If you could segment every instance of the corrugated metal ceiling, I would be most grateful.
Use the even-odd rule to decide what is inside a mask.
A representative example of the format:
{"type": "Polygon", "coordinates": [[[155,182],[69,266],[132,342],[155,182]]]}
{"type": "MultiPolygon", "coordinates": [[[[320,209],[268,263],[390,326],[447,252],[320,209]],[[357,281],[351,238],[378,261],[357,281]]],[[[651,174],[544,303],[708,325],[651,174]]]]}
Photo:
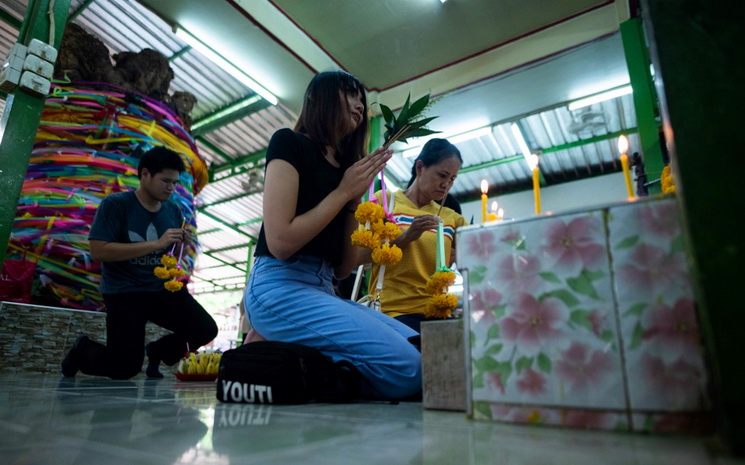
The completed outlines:
{"type": "MultiPolygon", "coordinates": [[[[564,104],[512,120],[492,123],[490,134],[457,143],[464,157],[464,165],[452,192],[461,201],[468,201],[478,194],[481,179],[487,179],[496,194],[530,189],[530,173],[510,128],[512,122],[519,125],[531,149],[541,153],[541,172],[548,185],[619,171],[614,137],[621,131],[629,133],[632,150],[639,145],[635,132],[636,121],[632,97],[627,95],[581,110],[569,111],[564,104]]],[[[199,237],[202,247],[191,289],[196,293],[240,289],[245,283],[250,243],[258,236],[262,217],[263,151],[275,129],[294,126],[297,115],[281,105],[266,107],[197,136],[198,150],[210,167],[212,180],[197,198],[199,209],[199,237]]],[[[72,1],[71,12],[79,12],[74,21],[101,39],[112,53],[152,48],[168,56],[175,75],[170,91],[189,91],[199,100],[192,114],[194,121],[203,119],[234,103],[242,101],[254,95],[252,91],[182,42],[165,22],[138,3],[124,0],[72,1]]],[[[0,24],[0,56],[5,56],[19,33],[11,18],[22,21],[26,1],[5,0],[2,7],[6,14],[0,24]]],[[[409,178],[413,158],[406,158],[399,152],[389,164],[388,175],[398,185],[405,186],[409,178]]]]}

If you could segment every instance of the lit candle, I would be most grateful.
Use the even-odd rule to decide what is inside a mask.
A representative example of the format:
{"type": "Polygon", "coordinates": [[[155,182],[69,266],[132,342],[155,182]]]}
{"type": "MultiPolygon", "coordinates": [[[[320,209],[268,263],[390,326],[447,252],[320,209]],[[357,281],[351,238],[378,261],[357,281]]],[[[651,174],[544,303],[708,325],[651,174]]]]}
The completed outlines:
{"type": "Polygon", "coordinates": [[[620,135],[618,142],[618,149],[620,153],[620,159],[628,195],[629,200],[635,199],[631,178],[628,159],[627,152],[629,145],[628,140],[625,135],[620,135]]]}
{"type": "Polygon", "coordinates": [[[493,201],[491,205],[491,210],[488,214],[488,221],[494,221],[498,219],[497,210],[498,212],[498,203],[497,201],[493,201]]]}
{"type": "Polygon", "coordinates": [[[501,220],[502,219],[504,218],[504,210],[501,208],[499,208],[497,215],[497,219],[501,220]]]}
{"type": "Polygon", "coordinates": [[[540,187],[540,174],[538,166],[538,156],[534,154],[531,154],[530,159],[530,164],[532,168],[532,175],[534,198],[535,212],[538,216],[541,212],[540,187]]]}
{"type": "Polygon", "coordinates": [[[482,194],[481,196],[482,206],[482,223],[487,222],[487,200],[488,184],[486,179],[482,179],[481,184],[481,190],[482,194]]]}

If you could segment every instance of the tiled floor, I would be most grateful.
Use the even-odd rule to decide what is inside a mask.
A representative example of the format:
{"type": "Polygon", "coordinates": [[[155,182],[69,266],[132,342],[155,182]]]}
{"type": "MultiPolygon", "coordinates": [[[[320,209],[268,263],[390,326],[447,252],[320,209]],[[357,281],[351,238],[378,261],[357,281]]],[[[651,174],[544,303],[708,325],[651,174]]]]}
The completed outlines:
{"type": "Polygon", "coordinates": [[[167,375],[165,380],[152,381],[139,376],[130,381],[114,381],[83,376],[66,380],[57,375],[24,374],[18,375],[0,374],[0,464],[91,464],[104,465],[127,464],[371,464],[452,464],[456,465],[487,464],[636,464],[677,465],[700,464],[733,465],[745,462],[714,456],[697,437],[658,437],[477,422],[470,421],[461,413],[424,410],[419,403],[366,403],[339,405],[317,404],[294,406],[223,405],[215,400],[213,383],[181,383],[167,375]]]}

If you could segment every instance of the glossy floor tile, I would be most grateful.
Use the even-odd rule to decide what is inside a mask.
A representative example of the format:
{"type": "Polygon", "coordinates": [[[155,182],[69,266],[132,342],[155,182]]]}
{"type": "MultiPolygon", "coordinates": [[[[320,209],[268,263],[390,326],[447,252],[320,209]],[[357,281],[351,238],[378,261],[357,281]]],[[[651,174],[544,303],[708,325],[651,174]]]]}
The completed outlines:
{"type": "Polygon", "coordinates": [[[24,374],[0,374],[0,464],[91,464],[104,465],[127,464],[386,464],[567,464],[741,465],[745,462],[717,456],[706,447],[707,439],[686,437],[659,437],[468,421],[462,413],[424,410],[420,403],[360,403],[339,405],[319,404],[288,406],[234,405],[216,402],[214,383],[182,383],[169,376],[156,381],[138,377],[130,381],[114,381],[83,376],[68,380],[56,375],[24,374]]]}

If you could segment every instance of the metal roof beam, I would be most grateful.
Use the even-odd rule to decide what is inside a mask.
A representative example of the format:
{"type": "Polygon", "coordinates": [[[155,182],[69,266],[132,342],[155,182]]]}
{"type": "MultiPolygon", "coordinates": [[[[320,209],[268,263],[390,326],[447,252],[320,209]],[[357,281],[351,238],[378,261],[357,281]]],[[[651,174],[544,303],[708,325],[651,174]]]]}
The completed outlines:
{"type": "Polygon", "coordinates": [[[87,7],[95,0],[86,0],[72,13],[71,13],[68,19],[68,22],[71,22],[75,19],[83,12],[88,8],[87,7]]]}
{"type": "Polygon", "coordinates": [[[16,29],[16,30],[20,30],[22,23],[22,21],[18,19],[10,13],[3,8],[0,8],[0,20],[8,24],[16,29]]]}
{"type": "Polygon", "coordinates": [[[209,256],[211,258],[216,260],[241,272],[241,273],[245,273],[246,270],[241,268],[237,266],[238,264],[239,263],[244,263],[246,262],[238,262],[232,263],[220,258],[213,255],[212,252],[206,251],[204,251],[200,253],[202,253],[205,255],[209,256]]]}
{"type": "Polygon", "coordinates": [[[252,235],[243,231],[239,228],[234,225],[229,223],[213,214],[208,212],[204,210],[199,210],[199,213],[202,214],[224,226],[232,231],[234,231],[251,239],[252,240],[257,241],[258,239],[252,235]]]}
{"type": "Polygon", "coordinates": [[[234,159],[225,164],[210,168],[208,171],[209,181],[221,180],[230,178],[244,173],[256,167],[246,168],[244,166],[251,163],[256,164],[266,157],[266,150],[261,150],[256,152],[234,159]],[[230,171],[230,174],[217,178],[217,176],[226,171],[230,171]]]}
{"type": "Polygon", "coordinates": [[[271,103],[256,93],[251,95],[226,106],[194,122],[191,130],[194,137],[211,132],[238,120],[271,106],[271,103]]]}
{"type": "MultiPolygon", "coordinates": [[[[194,139],[200,142],[206,146],[226,162],[230,162],[231,157],[225,153],[225,152],[212,142],[202,136],[199,136],[194,139]]],[[[211,176],[210,179],[211,182],[211,176]]],[[[222,166],[224,165],[219,165],[222,166]]]]}

